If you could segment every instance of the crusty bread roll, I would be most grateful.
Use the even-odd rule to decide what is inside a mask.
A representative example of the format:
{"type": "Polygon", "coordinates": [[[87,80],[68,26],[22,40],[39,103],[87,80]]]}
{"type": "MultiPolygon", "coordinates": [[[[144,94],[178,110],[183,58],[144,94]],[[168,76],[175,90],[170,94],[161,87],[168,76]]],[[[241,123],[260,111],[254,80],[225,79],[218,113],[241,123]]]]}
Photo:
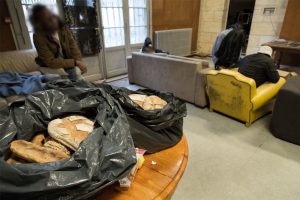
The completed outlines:
{"type": "Polygon", "coordinates": [[[145,100],[147,97],[146,95],[134,94],[130,94],[129,97],[131,100],[142,108],[143,108],[143,104],[145,100]]]}
{"type": "Polygon", "coordinates": [[[35,135],[31,141],[31,142],[40,146],[42,146],[45,140],[45,137],[43,133],[38,133],[40,134],[35,135]]]}
{"type": "Polygon", "coordinates": [[[51,137],[60,143],[66,146],[75,151],[76,151],[82,141],[87,138],[89,134],[93,131],[94,126],[94,122],[82,116],[69,116],[62,119],[56,119],[52,121],[48,124],[48,132],[51,137]]]}
{"type": "Polygon", "coordinates": [[[149,96],[137,94],[130,94],[129,96],[131,100],[137,104],[142,108],[145,110],[150,110],[161,109],[168,103],[159,97],[152,95],[153,96],[149,96]]]}
{"type": "Polygon", "coordinates": [[[23,159],[19,158],[14,154],[12,154],[10,158],[5,161],[9,164],[21,164],[28,163],[23,159]]]}
{"type": "Polygon", "coordinates": [[[50,138],[46,138],[44,145],[44,147],[53,149],[61,151],[65,153],[69,156],[70,155],[70,151],[63,145],[60,143],[49,137],[50,138]]]}
{"type": "MultiPolygon", "coordinates": [[[[152,108],[151,106],[150,110],[161,109],[166,105],[167,105],[167,102],[160,98],[160,97],[152,95],[153,96],[149,96],[144,103],[146,102],[152,105],[152,108]]],[[[146,110],[145,107],[144,109],[146,110]]]]}
{"type": "Polygon", "coordinates": [[[40,146],[30,142],[28,142],[24,140],[16,140],[11,143],[10,148],[13,153],[17,156],[27,161],[40,163],[53,162],[69,158],[70,157],[66,154],[64,152],[40,146]]]}

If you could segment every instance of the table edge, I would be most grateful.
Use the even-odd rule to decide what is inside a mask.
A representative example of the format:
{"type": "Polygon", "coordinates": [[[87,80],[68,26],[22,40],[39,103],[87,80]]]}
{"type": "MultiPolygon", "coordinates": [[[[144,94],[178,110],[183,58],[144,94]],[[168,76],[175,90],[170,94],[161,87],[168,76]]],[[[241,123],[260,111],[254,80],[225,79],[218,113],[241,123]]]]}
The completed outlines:
{"type": "Polygon", "coordinates": [[[173,194],[179,182],[185,171],[187,165],[188,159],[188,153],[189,155],[187,139],[184,133],[182,139],[184,142],[184,146],[185,146],[183,154],[183,160],[181,165],[177,172],[176,176],[175,177],[172,182],[169,183],[162,192],[155,197],[154,200],[160,200],[169,199],[173,194]]]}

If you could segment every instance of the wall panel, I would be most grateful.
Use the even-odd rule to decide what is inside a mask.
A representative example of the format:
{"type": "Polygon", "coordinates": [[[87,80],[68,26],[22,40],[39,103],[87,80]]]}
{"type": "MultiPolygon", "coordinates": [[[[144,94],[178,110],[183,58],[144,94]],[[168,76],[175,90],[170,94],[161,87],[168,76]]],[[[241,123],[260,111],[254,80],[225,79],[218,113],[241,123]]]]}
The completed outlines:
{"type": "Polygon", "coordinates": [[[16,49],[16,48],[11,30],[9,24],[8,24],[4,22],[4,18],[9,16],[8,8],[5,0],[0,0],[0,52],[3,51],[17,50],[16,49]]]}
{"type": "Polygon", "coordinates": [[[155,31],[162,30],[176,29],[185,28],[193,28],[192,45],[192,51],[196,50],[197,44],[198,26],[199,16],[200,4],[200,0],[152,0],[152,24],[153,36],[155,31]]]}
{"type": "Polygon", "coordinates": [[[280,37],[281,38],[285,39],[290,40],[300,41],[300,1],[298,0],[289,0],[285,16],[281,32],[280,37]]]}

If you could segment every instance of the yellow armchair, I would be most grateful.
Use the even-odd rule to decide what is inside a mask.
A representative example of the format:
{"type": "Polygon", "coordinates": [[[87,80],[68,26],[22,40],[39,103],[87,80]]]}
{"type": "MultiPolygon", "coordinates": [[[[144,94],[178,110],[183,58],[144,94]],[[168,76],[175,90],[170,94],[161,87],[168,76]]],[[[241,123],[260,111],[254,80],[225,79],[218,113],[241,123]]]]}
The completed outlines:
{"type": "Polygon", "coordinates": [[[285,79],[281,78],[277,83],[266,83],[256,88],[256,84],[254,80],[245,76],[234,70],[223,69],[218,71],[214,70],[210,70],[207,74],[207,90],[210,103],[210,110],[213,111],[214,110],[222,113],[237,119],[246,123],[246,126],[250,126],[252,122],[261,117],[267,113],[272,111],[273,104],[271,100],[275,97],[278,92],[285,82],[285,79]]]}

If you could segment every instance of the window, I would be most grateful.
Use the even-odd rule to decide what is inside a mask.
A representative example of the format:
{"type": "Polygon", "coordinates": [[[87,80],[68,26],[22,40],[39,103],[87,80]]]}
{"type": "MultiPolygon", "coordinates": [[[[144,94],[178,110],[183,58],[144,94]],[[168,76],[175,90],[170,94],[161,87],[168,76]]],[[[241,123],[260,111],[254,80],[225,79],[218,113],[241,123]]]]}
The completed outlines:
{"type": "Polygon", "coordinates": [[[29,19],[31,6],[34,4],[40,3],[48,6],[54,13],[58,14],[58,9],[56,4],[56,0],[21,0],[21,3],[25,18],[25,21],[29,34],[32,46],[33,47],[34,47],[33,40],[33,27],[32,27],[30,22],[29,19]]]}
{"type": "Polygon", "coordinates": [[[128,37],[130,40],[130,44],[138,44],[143,43],[148,34],[148,21],[147,4],[147,0],[124,0],[125,5],[123,5],[123,0],[100,0],[101,4],[101,12],[105,46],[106,48],[125,45],[125,37],[128,33],[128,37]],[[125,29],[125,23],[129,23],[129,30],[125,29]],[[128,17],[129,21],[124,20],[124,15],[128,17]],[[126,6],[128,1],[128,7],[126,6]]]}
{"type": "Polygon", "coordinates": [[[110,47],[121,46],[125,45],[124,25],[123,12],[123,4],[122,0],[101,0],[101,7],[102,17],[103,27],[104,37],[105,47],[110,47]]]}
{"type": "Polygon", "coordinates": [[[130,43],[132,44],[136,44],[143,43],[148,34],[147,11],[147,4],[146,0],[129,0],[128,7],[129,5],[129,14],[130,34],[130,43]]]}

